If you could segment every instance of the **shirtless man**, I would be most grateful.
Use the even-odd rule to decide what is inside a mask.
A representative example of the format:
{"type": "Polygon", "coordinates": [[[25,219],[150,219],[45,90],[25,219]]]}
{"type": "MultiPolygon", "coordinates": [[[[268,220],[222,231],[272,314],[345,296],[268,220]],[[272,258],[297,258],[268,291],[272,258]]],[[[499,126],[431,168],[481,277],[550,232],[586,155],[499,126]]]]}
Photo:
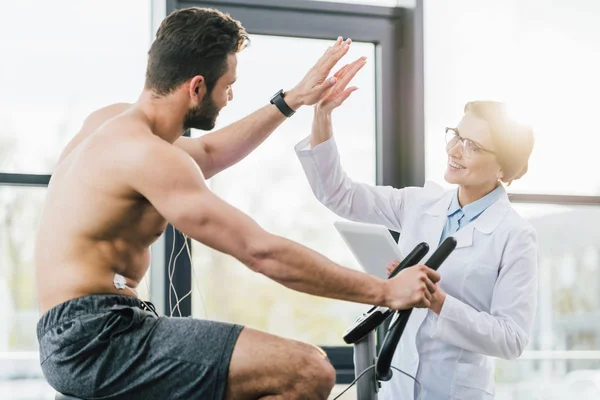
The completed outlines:
{"type": "MultiPolygon", "coordinates": [[[[248,38],[240,23],[215,10],[192,8],[174,12],[163,21],[149,52],[145,87],[136,104],[116,104],[92,113],[62,154],[52,176],[36,240],[37,290],[42,316],[38,324],[41,366],[48,381],[57,391],[82,398],[129,399],[326,399],[335,382],[335,372],[319,348],[236,325],[188,318],[158,317],[135,296],[134,290],[149,268],[151,243],[159,237],[169,222],[193,239],[232,256],[251,269],[295,290],[320,296],[399,309],[426,307],[440,275],[424,266],[413,267],[386,281],[343,267],[301,245],[266,232],[251,219],[210,192],[204,180],[241,160],[285,120],[286,105],[269,104],[230,126],[196,139],[181,137],[187,128],[212,129],[219,110],[233,98],[232,86],[236,78],[236,53],[243,48],[248,38]],[[124,277],[124,287],[114,278],[124,277]]],[[[326,76],[347,51],[350,42],[339,39],[296,86],[285,94],[283,101],[292,109],[316,103],[324,95],[342,98],[350,94],[344,87],[365,62],[362,58],[338,71],[337,82],[326,76]]]]}

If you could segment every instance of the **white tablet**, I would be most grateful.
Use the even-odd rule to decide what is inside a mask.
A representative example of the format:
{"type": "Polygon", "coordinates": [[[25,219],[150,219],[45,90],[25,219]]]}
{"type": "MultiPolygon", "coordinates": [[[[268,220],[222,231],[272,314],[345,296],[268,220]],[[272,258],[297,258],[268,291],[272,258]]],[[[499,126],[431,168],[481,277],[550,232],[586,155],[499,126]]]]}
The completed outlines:
{"type": "Polygon", "coordinates": [[[383,279],[387,279],[387,275],[386,266],[394,261],[402,261],[404,257],[389,231],[386,227],[379,225],[368,224],[346,221],[335,221],[334,225],[353,254],[364,271],[383,279]]]}

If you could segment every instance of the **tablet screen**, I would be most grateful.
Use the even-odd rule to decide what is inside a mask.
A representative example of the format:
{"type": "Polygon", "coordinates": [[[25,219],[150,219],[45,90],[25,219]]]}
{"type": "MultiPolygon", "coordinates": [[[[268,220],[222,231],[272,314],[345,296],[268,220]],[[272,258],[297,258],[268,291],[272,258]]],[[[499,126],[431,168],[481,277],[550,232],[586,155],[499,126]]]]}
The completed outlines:
{"type": "Polygon", "coordinates": [[[387,279],[387,275],[386,266],[394,261],[400,261],[404,258],[399,248],[395,242],[389,230],[385,226],[345,221],[336,221],[334,225],[357,260],[364,271],[368,273],[379,277],[383,279],[387,279]]]}

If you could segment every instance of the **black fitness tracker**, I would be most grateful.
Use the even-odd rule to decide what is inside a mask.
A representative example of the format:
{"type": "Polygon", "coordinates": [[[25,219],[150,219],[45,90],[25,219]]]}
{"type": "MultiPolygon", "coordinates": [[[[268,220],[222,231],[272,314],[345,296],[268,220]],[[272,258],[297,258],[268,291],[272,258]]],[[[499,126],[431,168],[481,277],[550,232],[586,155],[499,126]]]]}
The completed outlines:
{"type": "Polygon", "coordinates": [[[284,99],[284,94],[283,90],[280,90],[271,98],[270,103],[275,105],[283,115],[289,118],[290,117],[296,112],[288,106],[284,99]]]}

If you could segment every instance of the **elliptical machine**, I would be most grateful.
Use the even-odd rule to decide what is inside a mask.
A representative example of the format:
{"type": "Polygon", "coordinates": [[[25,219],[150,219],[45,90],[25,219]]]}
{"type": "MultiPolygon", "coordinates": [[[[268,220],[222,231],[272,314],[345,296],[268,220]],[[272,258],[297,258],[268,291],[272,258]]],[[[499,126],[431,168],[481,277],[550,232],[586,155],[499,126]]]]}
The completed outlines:
{"type": "MultiPolygon", "coordinates": [[[[356,320],[346,331],[343,338],[346,343],[354,345],[354,363],[358,400],[377,400],[381,381],[389,381],[393,376],[391,364],[392,358],[413,309],[398,311],[391,310],[386,307],[374,306],[356,320]],[[394,314],[398,316],[388,330],[376,357],[375,329],[394,314]]],[[[442,263],[452,252],[455,248],[457,243],[453,237],[447,237],[427,261],[425,265],[432,269],[437,270],[442,263]]],[[[424,242],[417,245],[390,275],[388,279],[392,278],[405,268],[415,265],[429,252],[429,246],[424,242]]]]}

